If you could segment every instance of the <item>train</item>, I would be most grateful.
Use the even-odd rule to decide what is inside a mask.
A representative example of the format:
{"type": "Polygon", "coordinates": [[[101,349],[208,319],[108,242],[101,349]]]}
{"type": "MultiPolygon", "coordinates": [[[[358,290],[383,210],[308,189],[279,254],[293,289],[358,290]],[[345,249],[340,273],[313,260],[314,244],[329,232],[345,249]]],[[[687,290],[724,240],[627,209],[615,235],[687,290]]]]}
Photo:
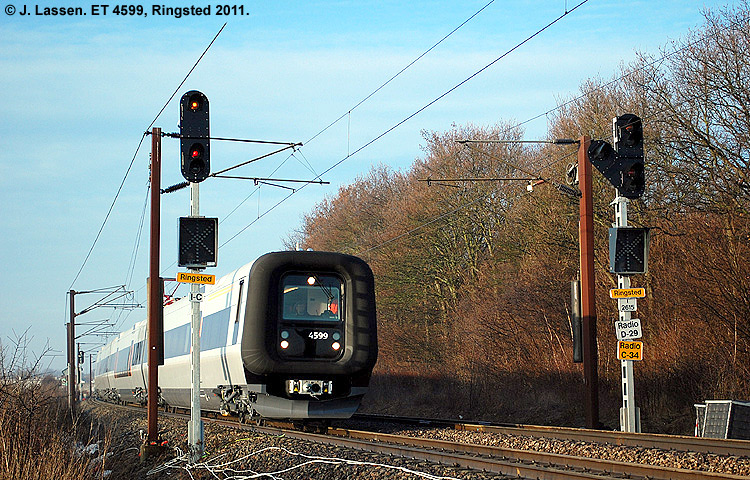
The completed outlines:
{"type": "MultiPolygon", "coordinates": [[[[200,388],[201,410],[238,415],[241,421],[248,419],[330,420],[352,417],[367,391],[378,352],[373,273],[367,263],[355,256],[332,252],[308,251],[284,251],[268,253],[217,280],[214,285],[204,287],[201,305],[200,352],[200,388]]],[[[148,378],[146,320],[121,333],[98,352],[94,376],[95,397],[113,402],[146,404],[148,378]]],[[[191,303],[186,297],[164,307],[163,363],[158,367],[159,403],[167,407],[190,408],[191,399],[191,303]]]]}

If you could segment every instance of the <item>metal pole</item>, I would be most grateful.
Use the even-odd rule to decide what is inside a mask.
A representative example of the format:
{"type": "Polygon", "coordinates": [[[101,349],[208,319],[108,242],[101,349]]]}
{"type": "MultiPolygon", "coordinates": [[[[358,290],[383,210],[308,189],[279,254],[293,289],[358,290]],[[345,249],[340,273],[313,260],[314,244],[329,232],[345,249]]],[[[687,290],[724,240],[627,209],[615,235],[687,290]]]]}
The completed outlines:
{"type": "MultiPolygon", "coordinates": [[[[191,323],[191,367],[192,371],[191,384],[191,416],[189,432],[190,463],[196,463],[203,454],[203,436],[202,421],[200,417],[200,335],[201,315],[199,297],[199,284],[191,283],[190,290],[190,296],[192,312],[191,323]]],[[[195,217],[199,216],[199,183],[190,183],[191,201],[191,216],[195,217]]],[[[194,268],[191,272],[200,272],[202,269],[194,268]]]]}
{"type": "Polygon", "coordinates": [[[594,255],[593,215],[592,180],[592,172],[587,152],[591,141],[590,137],[584,136],[579,139],[578,163],[579,181],[582,194],[580,205],[579,227],[581,283],[581,307],[582,323],[584,376],[586,397],[585,404],[586,422],[588,428],[600,428],[599,418],[597,334],[595,296],[594,255]]]}
{"type": "Polygon", "coordinates": [[[161,295],[159,271],[160,243],[160,184],[161,162],[161,128],[153,128],[152,133],[151,173],[151,188],[150,237],[150,259],[148,285],[148,352],[147,356],[148,370],[147,401],[147,420],[148,426],[147,441],[151,444],[158,442],[158,371],[160,346],[157,341],[163,336],[160,331],[163,327],[161,320],[163,301],[161,295]]]}
{"type": "Polygon", "coordinates": [[[89,391],[88,398],[91,399],[93,394],[92,383],[93,376],[92,363],[93,354],[89,354],[89,391]]]}
{"type": "Polygon", "coordinates": [[[79,402],[82,398],[82,387],[83,389],[82,380],[82,369],[80,359],[81,350],[80,347],[80,342],[77,342],[76,357],[76,368],[77,380],[79,383],[76,398],[79,402]]]}
{"type": "MultiPolygon", "coordinates": [[[[640,425],[637,416],[637,407],[635,401],[633,371],[633,360],[621,360],[622,378],[622,396],[623,406],[621,410],[620,425],[621,431],[632,432],[640,432],[640,425]]],[[[628,227],[627,215],[629,199],[618,195],[613,202],[615,209],[615,227],[628,227]]],[[[617,274],[618,289],[626,289],[630,288],[631,284],[629,276],[618,275],[617,274]]],[[[631,311],[624,312],[620,311],[619,316],[620,321],[629,321],[631,318],[631,311]]]]}
{"type": "Polygon", "coordinates": [[[69,406],[72,417],[76,415],[76,397],[75,393],[76,389],[76,375],[75,342],[75,296],[76,292],[74,290],[70,290],[70,314],[68,326],[67,346],[68,354],[68,382],[69,406]]]}

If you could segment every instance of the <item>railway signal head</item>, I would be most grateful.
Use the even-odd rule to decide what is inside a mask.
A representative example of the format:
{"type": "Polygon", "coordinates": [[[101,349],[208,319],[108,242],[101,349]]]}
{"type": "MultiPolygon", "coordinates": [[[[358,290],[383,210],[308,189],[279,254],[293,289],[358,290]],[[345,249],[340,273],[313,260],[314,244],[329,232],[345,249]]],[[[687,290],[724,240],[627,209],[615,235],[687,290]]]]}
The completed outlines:
{"type": "Polygon", "coordinates": [[[210,173],[210,152],[209,103],[207,97],[201,92],[193,90],[186,93],[182,96],[180,104],[180,133],[181,155],[181,171],[184,178],[190,182],[197,183],[206,179],[210,173]]]}
{"type": "Polygon", "coordinates": [[[613,134],[621,176],[621,184],[617,187],[620,195],[632,199],[640,198],[644,192],[645,186],[643,133],[641,118],[633,114],[626,114],[613,119],[613,134]]]}

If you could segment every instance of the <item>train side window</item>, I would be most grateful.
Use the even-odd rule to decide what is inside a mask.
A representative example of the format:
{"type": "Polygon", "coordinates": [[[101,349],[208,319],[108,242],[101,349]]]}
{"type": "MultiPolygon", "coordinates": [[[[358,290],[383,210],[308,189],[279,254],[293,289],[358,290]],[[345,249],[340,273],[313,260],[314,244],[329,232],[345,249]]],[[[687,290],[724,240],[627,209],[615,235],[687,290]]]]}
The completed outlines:
{"type": "Polygon", "coordinates": [[[179,327],[171,329],[165,332],[164,339],[164,358],[170,358],[190,353],[190,324],[186,324],[179,327]]]}
{"type": "Polygon", "coordinates": [[[221,347],[226,346],[230,317],[231,308],[228,307],[210,315],[203,317],[203,321],[201,329],[201,342],[200,347],[201,351],[205,351],[221,347]]]}
{"type": "Polygon", "coordinates": [[[282,278],[282,317],[284,321],[337,322],[341,320],[343,289],[343,283],[341,279],[334,275],[302,274],[288,274],[282,278]]]}

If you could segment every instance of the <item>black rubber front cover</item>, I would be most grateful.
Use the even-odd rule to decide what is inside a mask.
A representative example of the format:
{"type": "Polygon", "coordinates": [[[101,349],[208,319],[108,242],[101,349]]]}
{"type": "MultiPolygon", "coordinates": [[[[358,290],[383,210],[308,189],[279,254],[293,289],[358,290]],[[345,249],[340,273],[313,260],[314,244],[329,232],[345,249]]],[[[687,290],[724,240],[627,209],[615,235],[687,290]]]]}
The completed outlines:
{"type": "Polygon", "coordinates": [[[333,252],[301,251],[286,251],[265,254],[253,263],[250,271],[244,329],[242,337],[242,354],[244,365],[248,372],[254,375],[284,374],[297,376],[356,375],[365,374],[368,378],[377,360],[377,344],[374,281],[372,271],[366,263],[357,257],[333,252]],[[281,359],[276,352],[277,333],[280,303],[280,282],[283,275],[290,272],[323,274],[330,273],[339,275],[344,281],[345,327],[343,356],[334,361],[328,360],[298,361],[281,359]]]}

